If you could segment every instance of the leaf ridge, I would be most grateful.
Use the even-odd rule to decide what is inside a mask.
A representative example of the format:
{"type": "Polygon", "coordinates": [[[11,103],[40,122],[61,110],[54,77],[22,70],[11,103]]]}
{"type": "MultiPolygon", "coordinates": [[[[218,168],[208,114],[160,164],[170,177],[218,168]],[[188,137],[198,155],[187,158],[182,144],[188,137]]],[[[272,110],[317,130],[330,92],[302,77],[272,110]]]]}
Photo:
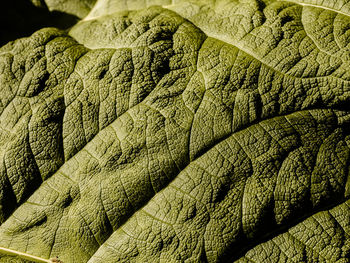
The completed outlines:
{"type": "Polygon", "coordinates": [[[331,8],[326,6],[314,4],[308,3],[304,3],[300,1],[296,0],[281,0],[281,2],[293,3],[304,7],[312,7],[322,9],[333,12],[349,17],[350,17],[350,14],[344,12],[338,9],[331,8]]]}

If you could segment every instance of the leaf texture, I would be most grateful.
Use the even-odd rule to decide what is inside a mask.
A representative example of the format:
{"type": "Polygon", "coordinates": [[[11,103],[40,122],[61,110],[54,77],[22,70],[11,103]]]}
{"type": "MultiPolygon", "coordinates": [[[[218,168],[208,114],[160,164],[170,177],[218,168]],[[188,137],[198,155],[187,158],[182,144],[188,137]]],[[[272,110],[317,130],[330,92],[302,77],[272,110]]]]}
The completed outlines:
{"type": "MultiPolygon", "coordinates": [[[[58,257],[65,262],[349,262],[349,164],[350,144],[349,113],[350,87],[348,38],[350,21],[347,1],[271,1],[243,0],[199,1],[139,1],[138,9],[133,1],[98,1],[90,14],[67,32],[54,28],[41,29],[29,37],[10,42],[0,49],[0,240],[0,246],[45,258],[58,257]]],[[[8,262],[8,255],[0,256],[0,262],[8,262]]]]}

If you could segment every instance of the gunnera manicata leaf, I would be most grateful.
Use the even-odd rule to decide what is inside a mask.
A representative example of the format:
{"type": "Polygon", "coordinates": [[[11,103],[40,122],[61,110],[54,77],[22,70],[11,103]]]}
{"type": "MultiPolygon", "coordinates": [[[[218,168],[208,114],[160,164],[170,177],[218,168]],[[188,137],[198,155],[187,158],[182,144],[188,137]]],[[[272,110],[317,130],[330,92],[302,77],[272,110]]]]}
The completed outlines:
{"type": "MultiPolygon", "coordinates": [[[[99,0],[79,15],[79,21],[70,28],[42,28],[27,37],[8,42],[0,51],[0,262],[105,262],[349,262],[350,254],[349,164],[350,122],[350,2],[346,0],[331,1],[311,0],[276,1],[261,0],[127,1],[99,0]]],[[[88,1],[78,1],[73,10],[88,1]]]]}

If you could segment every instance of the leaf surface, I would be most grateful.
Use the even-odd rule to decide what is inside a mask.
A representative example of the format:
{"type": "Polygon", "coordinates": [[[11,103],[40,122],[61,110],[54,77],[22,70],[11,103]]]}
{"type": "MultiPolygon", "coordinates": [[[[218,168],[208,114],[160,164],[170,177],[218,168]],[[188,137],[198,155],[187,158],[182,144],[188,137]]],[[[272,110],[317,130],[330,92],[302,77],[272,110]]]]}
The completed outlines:
{"type": "Polygon", "coordinates": [[[80,21],[68,32],[53,28],[41,29],[29,37],[10,42],[0,49],[0,220],[0,246],[44,258],[58,257],[64,262],[295,262],[349,262],[349,148],[350,138],[349,119],[350,82],[348,37],[350,20],[345,1],[328,2],[286,1],[218,1],[184,1],[162,2],[140,1],[141,8],[134,8],[132,1],[98,1],[87,18],[80,21]]]}

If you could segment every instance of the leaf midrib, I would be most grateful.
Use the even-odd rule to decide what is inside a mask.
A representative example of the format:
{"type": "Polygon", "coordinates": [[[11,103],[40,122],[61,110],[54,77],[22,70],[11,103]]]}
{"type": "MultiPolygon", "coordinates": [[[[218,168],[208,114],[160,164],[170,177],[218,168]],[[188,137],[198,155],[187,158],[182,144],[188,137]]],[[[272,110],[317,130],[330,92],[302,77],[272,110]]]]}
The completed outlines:
{"type": "Polygon", "coordinates": [[[324,6],[316,5],[317,4],[302,3],[298,1],[294,0],[282,0],[281,2],[293,3],[294,4],[300,5],[304,7],[312,7],[322,9],[329,11],[331,11],[345,16],[350,17],[350,14],[345,13],[340,10],[324,6]]]}
{"type": "MultiPolygon", "coordinates": [[[[271,69],[281,75],[295,79],[308,79],[312,80],[314,79],[333,78],[345,82],[350,83],[350,80],[346,80],[338,77],[329,75],[325,76],[306,77],[296,76],[289,73],[281,71],[266,63],[263,59],[263,57],[258,57],[250,50],[246,48],[241,44],[237,41],[233,41],[226,38],[226,39],[217,34],[213,34],[207,30],[203,29],[201,25],[191,20],[192,18],[184,17],[179,13],[168,7],[171,6],[162,6],[163,8],[173,12],[187,20],[193,24],[199,29],[208,37],[212,38],[234,47],[245,53],[247,55],[253,58],[263,65],[270,69],[271,69]]],[[[319,51],[324,53],[332,57],[338,57],[333,54],[330,54],[321,49],[314,43],[316,47],[319,51]]],[[[310,6],[306,4],[302,4],[292,1],[294,0],[288,1],[280,1],[283,2],[287,2],[303,6],[310,6]]],[[[310,37],[305,30],[305,26],[302,26],[306,36],[310,37]]],[[[335,12],[337,10],[328,9],[335,12]]],[[[323,8],[317,6],[314,7],[323,8]]],[[[345,62],[342,60],[343,64],[345,62]]],[[[343,14],[349,16],[349,15],[343,14]]],[[[324,8],[327,9],[329,8],[324,8]]]]}
{"type": "Polygon", "coordinates": [[[10,249],[2,247],[0,247],[0,255],[18,256],[18,257],[23,259],[28,260],[39,263],[52,263],[52,261],[50,260],[39,257],[26,253],[10,249]]]}

